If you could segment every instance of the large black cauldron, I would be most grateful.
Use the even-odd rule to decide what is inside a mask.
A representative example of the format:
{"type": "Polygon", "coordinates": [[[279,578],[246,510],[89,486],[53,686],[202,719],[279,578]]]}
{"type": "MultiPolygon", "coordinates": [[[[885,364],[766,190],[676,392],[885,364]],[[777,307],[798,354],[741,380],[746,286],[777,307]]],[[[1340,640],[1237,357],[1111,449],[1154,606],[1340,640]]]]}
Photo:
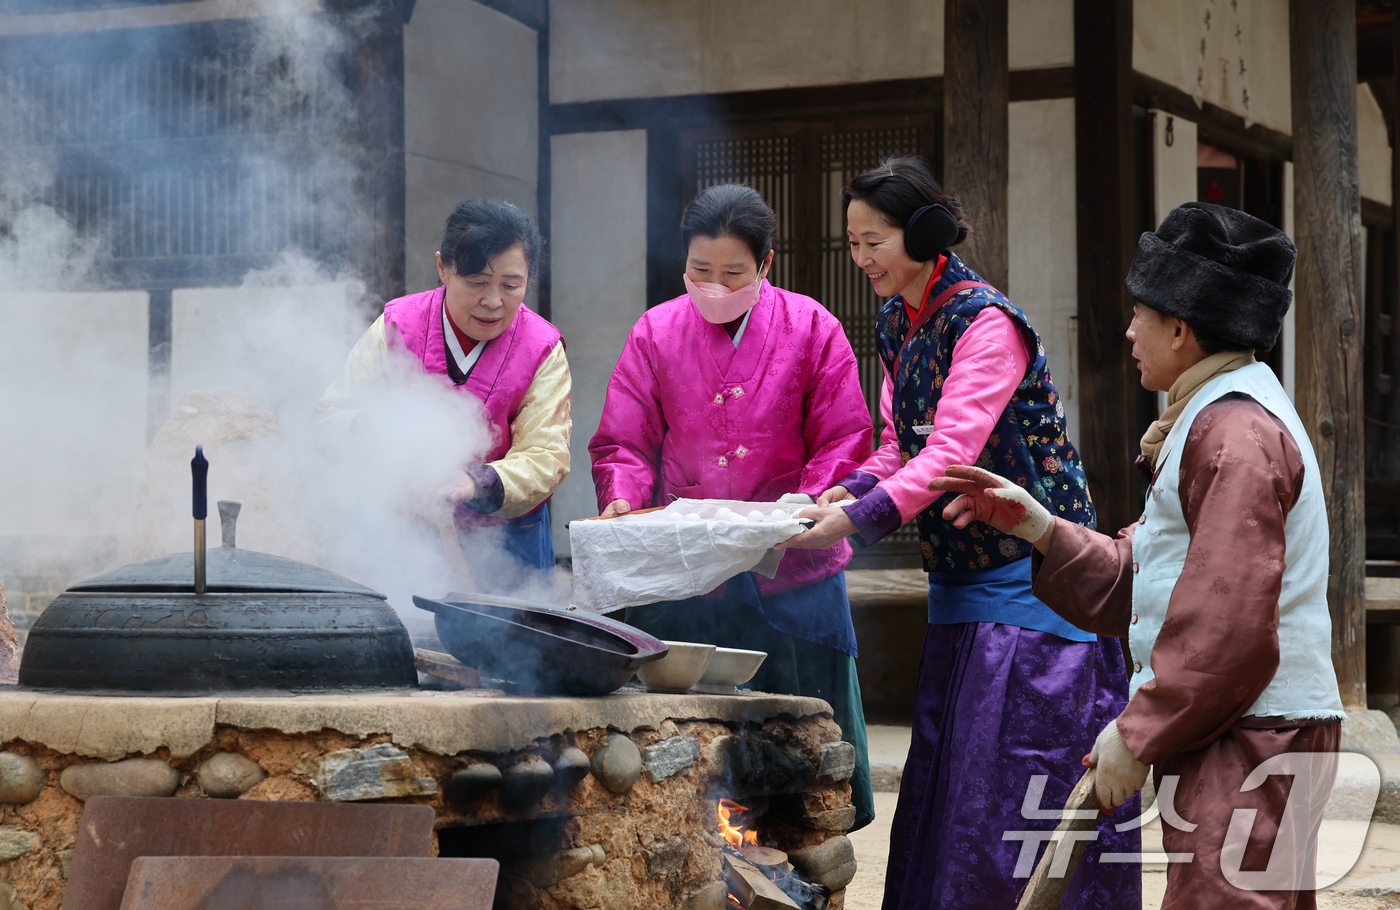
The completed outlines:
{"type": "Polygon", "coordinates": [[[207,553],[207,590],[195,594],[193,553],[183,553],[130,565],[70,587],[45,610],[29,633],[18,676],[21,686],[195,695],[222,690],[277,689],[281,690],[396,688],[417,685],[409,635],[383,595],[323,569],[276,556],[235,548],[236,503],[219,503],[224,520],[223,546],[207,553]]]}

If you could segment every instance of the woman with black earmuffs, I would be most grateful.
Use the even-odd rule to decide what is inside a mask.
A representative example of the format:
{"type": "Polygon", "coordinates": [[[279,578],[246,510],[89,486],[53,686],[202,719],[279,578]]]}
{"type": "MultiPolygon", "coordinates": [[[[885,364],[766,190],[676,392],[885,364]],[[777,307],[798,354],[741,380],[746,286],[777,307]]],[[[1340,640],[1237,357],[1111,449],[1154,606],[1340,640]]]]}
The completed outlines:
{"type": "MultiPolygon", "coordinates": [[[[971,233],[956,199],[944,192],[921,157],[900,156],[852,179],[843,190],[851,255],[885,301],[877,317],[877,347],[884,369],[881,444],[865,462],[800,516],[818,519],[815,528],[792,539],[786,547],[823,547],[848,536],[866,547],[916,519],[925,569],[930,574],[929,625],[922,651],[911,744],[892,827],[884,910],[943,908],[1013,908],[1048,834],[1100,731],[1126,704],[1127,678],[1119,641],[1079,630],[1031,595],[1031,544],[982,524],[961,530],[942,517],[941,493],[928,487],[951,464],[976,464],[1029,490],[1052,514],[1093,528],[1095,516],[1078,456],[1066,435],[1065,409],[1051,380],[1045,350],[1025,314],[950,251],[971,233]]],[[[1099,826],[1065,898],[1064,907],[1136,907],[1141,899],[1141,865],[1106,861],[1104,854],[1139,852],[1138,826],[1114,827],[1137,816],[1135,801],[1099,826]]]]}

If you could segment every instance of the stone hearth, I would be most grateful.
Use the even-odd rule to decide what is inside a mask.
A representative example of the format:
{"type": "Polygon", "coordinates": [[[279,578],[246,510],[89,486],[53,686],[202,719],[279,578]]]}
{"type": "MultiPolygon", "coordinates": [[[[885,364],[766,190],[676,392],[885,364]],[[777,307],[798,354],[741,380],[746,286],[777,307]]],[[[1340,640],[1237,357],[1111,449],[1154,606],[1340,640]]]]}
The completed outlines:
{"type": "Polygon", "coordinates": [[[842,908],[843,889],[854,870],[843,834],[854,818],[848,782],[854,756],[821,700],[759,694],[725,696],[652,694],[630,689],[602,698],[524,698],[483,691],[329,695],[164,698],[75,695],[7,688],[0,695],[0,875],[26,910],[58,910],[84,799],[95,794],[279,800],[389,800],[430,805],[436,812],[435,855],[494,855],[503,862],[496,907],[549,909],[656,906],[706,910],[726,906],[715,805],[721,796],[747,800],[763,812],[760,829],[769,843],[789,852],[800,872],[833,889],[831,910],[842,908]]]}

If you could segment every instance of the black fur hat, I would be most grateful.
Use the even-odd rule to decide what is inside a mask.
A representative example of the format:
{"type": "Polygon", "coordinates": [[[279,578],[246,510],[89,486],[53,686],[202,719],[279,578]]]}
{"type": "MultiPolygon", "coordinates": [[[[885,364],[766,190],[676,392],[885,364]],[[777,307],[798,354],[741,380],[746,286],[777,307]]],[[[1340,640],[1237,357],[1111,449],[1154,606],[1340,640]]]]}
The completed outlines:
{"type": "Polygon", "coordinates": [[[1229,207],[1190,201],[1170,211],[1155,232],[1141,234],[1137,252],[1125,282],[1126,289],[1137,300],[1166,315],[1182,319],[1197,331],[1260,352],[1270,350],[1277,341],[1292,295],[1288,287],[1296,259],[1296,248],[1286,234],[1257,218],[1229,207]]]}

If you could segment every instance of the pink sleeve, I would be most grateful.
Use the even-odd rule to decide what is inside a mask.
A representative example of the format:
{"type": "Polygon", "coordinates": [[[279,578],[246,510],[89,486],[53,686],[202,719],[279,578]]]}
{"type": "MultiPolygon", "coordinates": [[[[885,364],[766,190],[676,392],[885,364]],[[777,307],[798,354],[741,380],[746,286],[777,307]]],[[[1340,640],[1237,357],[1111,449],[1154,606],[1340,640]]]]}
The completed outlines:
{"type": "Polygon", "coordinates": [[[616,499],[623,499],[634,509],[651,507],[658,484],[662,445],[666,430],[657,378],[652,367],[654,347],[645,316],[632,330],[610,379],[598,430],[588,443],[599,510],[616,499]]]}
{"type": "Polygon", "coordinates": [[[871,474],[879,480],[887,479],[901,468],[903,463],[893,425],[892,408],[892,383],[886,370],[882,386],[879,406],[883,425],[880,437],[880,445],[860,466],[858,470],[871,474]]]}
{"type": "Polygon", "coordinates": [[[1012,319],[998,308],[989,306],[981,311],[957,341],[935,414],[933,429],[920,453],[879,484],[897,506],[902,521],[908,522],[942,494],[928,491],[928,480],[942,476],[950,464],[975,464],[1025,374],[1031,359],[1025,341],[1012,319]]]}
{"type": "Polygon", "coordinates": [[[808,385],[803,394],[803,440],[809,454],[797,492],[817,496],[853,471],[871,447],[872,426],[860,381],[858,363],[844,332],[834,318],[815,327],[814,335],[821,340],[814,353],[815,362],[808,385]]]}

